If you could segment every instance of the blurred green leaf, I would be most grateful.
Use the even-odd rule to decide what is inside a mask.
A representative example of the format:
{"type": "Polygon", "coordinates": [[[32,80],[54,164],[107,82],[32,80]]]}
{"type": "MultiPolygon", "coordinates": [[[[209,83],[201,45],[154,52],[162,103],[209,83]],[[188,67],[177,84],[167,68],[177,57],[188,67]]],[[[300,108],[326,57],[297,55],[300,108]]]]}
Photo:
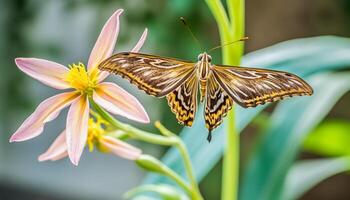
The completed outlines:
{"type": "MultiPolygon", "coordinates": [[[[142,193],[149,192],[157,193],[163,200],[188,200],[189,198],[184,194],[176,188],[170,185],[162,184],[158,185],[143,185],[133,189],[125,193],[124,198],[129,199],[142,193]]],[[[137,199],[141,199],[144,197],[140,197],[138,198],[134,198],[137,199]]]]}
{"type": "Polygon", "coordinates": [[[290,170],[286,179],[284,192],[281,199],[286,200],[291,200],[298,199],[306,192],[315,186],[319,183],[328,178],[337,174],[350,170],[350,157],[342,157],[344,158],[328,159],[321,159],[313,160],[301,161],[295,164],[290,170]]]}
{"type": "MultiPolygon", "coordinates": [[[[282,70],[295,73],[304,78],[308,78],[313,74],[318,74],[323,72],[344,69],[350,67],[350,39],[330,36],[317,37],[304,39],[297,39],[281,43],[246,55],[243,61],[243,66],[248,66],[282,70]]],[[[199,181],[206,175],[221,158],[224,145],[224,130],[225,123],[213,132],[213,139],[211,143],[206,142],[207,129],[206,131],[203,118],[200,114],[204,111],[202,105],[199,110],[193,127],[189,128],[184,128],[180,135],[184,141],[190,153],[197,178],[199,181]]],[[[238,131],[242,131],[260,111],[267,106],[262,106],[252,109],[244,109],[236,106],[236,122],[238,131]]],[[[163,162],[180,174],[184,175],[184,171],[181,162],[181,158],[175,148],[171,148],[162,159],[163,162]]],[[[145,179],[144,183],[170,183],[165,177],[150,173],[145,179]]],[[[291,102],[309,98],[305,97],[303,98],[294,98],[288,101],[291,102]]],[[[303,105],[297,109],[304,109],[303,105]]],[[[282,102],[280,105],[286,104],[282,102]]]]}
{"type": "Polygon", "coordinates": [[[243,173],[242,180],[240,199],[245,200],[255,199],[268,200],[278,199],[287,173],[289,169],[296,157],[299,149],[306,136],[328,113],[334,105],[350,88],[350,73],[334,73],[332,74],[326,73],[314,76],[311,80],[311,84],[315,91],[313,96],[309,97],[286,101],[282,104],[279,104],[271,117],[271,126],[265,132],[263,139],[259,141],[252,156],[247,164],[246,171],[243,173]]]}
{"type": "Polygon", "coordinates": [[[328,120],[323,123],[310,133],[307,137],[304,143],[304,149],[307,151],[318,154],[328,156],[350,156],[350,144],[349,146],[350,138],[350,121],[340,120],[328,120]]]}

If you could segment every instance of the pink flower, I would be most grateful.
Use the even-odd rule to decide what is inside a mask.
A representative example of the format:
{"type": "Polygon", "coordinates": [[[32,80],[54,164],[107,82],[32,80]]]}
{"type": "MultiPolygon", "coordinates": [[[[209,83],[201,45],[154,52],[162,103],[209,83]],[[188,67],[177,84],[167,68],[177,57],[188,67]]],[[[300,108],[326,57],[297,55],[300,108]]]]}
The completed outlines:
{"type": "MultiPolygon", "coordinates": [[[[63,141],[65,141],[67,151],[66,152],[74,165],[78,165],[82,153],[87,140],[88,131],[89,109],[89,99],[93,99],[98,104],[110,112],[139,122],[148,123],[149,119],[147,114],[142,106],[137,99],[115,84],[108,82],[101,82],[107,77],[108,73],[99,71],[97,67],[100,62],[112,55],[119,30],[119,18],[123,11],[119,9],[111,16],[104,26],[100,34],[90,55],[88,62],[87,69],[82,63],[69,65],[69,68],[54,62],[35,58],[16,58],[15,62],[20,70],[47,85],[60,90],[73,89],[73,91],[67,91],[44,100],[28,118],[23,123],[11,137],[9,142],[15,142],[28,140],[40,135],[43,131],[45,123],[50,121],[56,118],[62,109],[70,106],[68,113],[66,127],[66,131],[59,136],[52,146],[56,150],[62,149],[63,141]]],[[[137,44],[131,51],[135,52],[139,51],[143,44],[147,35],[147,30],[146,28],[137,44]]],[[[106,139],[110,145],[116,142],[106,139]]]]}
{"type": "MultiPolygon", "coordinates": [[[[126,159],[133,160],[138,159],[142,152],[141,150],[121,140],[112,137],[108,135],[108,134],[105,130],[101,125],[108,126],[108,124],[101,122],[101,119],[97,119],[96,122],[91,118],[89,119],[88,136],[87,143],[89,147],[90,151],[93,151],[95,144],[101,152],[107,153],[111,153],[126,159]]],[[[68,156],[68,149],[66,141],[66,131],[63,131],[55,140],[46,152],[39,156],[38,161],[45,161],[49,160],[54,161],[61,159],[68,156]]]]}

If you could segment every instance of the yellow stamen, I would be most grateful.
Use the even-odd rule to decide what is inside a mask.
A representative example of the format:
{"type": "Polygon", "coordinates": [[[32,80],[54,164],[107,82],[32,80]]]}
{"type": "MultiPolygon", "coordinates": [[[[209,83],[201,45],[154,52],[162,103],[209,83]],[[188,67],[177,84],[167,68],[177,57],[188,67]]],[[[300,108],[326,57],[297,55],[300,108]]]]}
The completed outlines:
{"type": "Polygon", "coordinates": [[[105,153],[109,152],[107,148],[100,144],[100,141],[104,135],[108,134],[107,133],[105,129],[106,123],[101,117],[97,117],[95,121],[93,118],[91,118],[89,119],[88,126],[88,133],[87,144],[90,152],[92,152],[93,151],[95,146],[96,146],[98,150],[104,153],[105,153]]]}
{"type": "Polygon", "coordinates": [[[103,134],[104,133],[104,129],[101,127],[99,123],[95,122],[93,118],[90,118],[88,124],[88,135],[87,142],[89,149],[90,153],[92,150],[93,152],[94,146],[99,140],[99,139],[103,134]]]}
{"type": "Polygon", "coordinates": [[[84,64],[80,63],[78,64],[73,64],[69,66],[70,70],[66,77],[66,81],[74,88],[80,92],[86,94],[90,94],[96,86],[97,82],[95,78],[94,77],[96,76],[92,76],[87,72],[85,67],[84,64]]]}

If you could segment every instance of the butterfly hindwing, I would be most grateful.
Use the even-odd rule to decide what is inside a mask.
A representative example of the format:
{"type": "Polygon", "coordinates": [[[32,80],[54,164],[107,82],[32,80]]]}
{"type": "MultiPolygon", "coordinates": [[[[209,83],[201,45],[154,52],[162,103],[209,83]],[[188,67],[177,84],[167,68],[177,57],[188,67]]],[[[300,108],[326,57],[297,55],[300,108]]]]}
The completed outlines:
{"type": "Polygon", "coordinates": [[[121,76],[127,78],[130,82],[146,92],[148,94],[159,97],[164,96],[173,91],[194,74],[195,70],[194,63],[156,56],[136,53],[127,52],[115,54],[101,63],[98,68],[103,71],[107,71],[121,76]]]}
{"type": "MultiPolygon", "coordinates": [[[[227,114],[227,113],[232,107],[233,101],[221,87],[212,73],[211,73],[207,81],[207,88],[205,110],[204,116],[205,118],[206,127],[209,131],[210,132],[221,124],[223,119],[227,114]]],[[[209,140],[210,140],[210,136],[209,134],[208,139],[209,140]]]]}
{"type": "Polygon", "coordinates": [[[188,126],[192,126],[194,119],[196,111],[197,103],[198,79],[196,73],[191,78],[187,79],[184,83],[172,92],[170,93],[166,96],[168,103],[171,108],[172,112],[175,113],[176,117],[180,124],[182,124],[188,126]]]}
{"type": "Polygon", "coordinates": [[[311,87],[303,80],[297,76],[291,73],[278,71],[243,67],[220,66],[216,65],[211,69],[214,75],[220,85],[235,102],[244,107],[253,107],[268,102],[272,102],[285,98],[283,97],[293,96],[312,95],[313,91],[311,87]]]}

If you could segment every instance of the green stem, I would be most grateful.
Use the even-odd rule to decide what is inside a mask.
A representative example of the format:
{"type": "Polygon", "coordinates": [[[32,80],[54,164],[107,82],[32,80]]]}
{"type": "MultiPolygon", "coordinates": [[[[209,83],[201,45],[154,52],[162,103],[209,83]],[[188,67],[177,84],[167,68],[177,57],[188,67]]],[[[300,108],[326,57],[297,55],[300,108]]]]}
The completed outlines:
{"type": "Polygon", "coordinates": [[[222,188],[222,200],[233,200],[237,199],[238,195],[238,189],[239,167],[239,135],[236,131],[235,126],[235,114],[232,110],[228,115],[228,119],[226,134],[226,143],[223,157],[223,161],[222,188]]]}
{"type": "MultiPolygon", "coordinates": [[[[182,154],[183,161],[184,159],[184,164],[186,171],[187,176],[188,176],[192,188],[196,190],[196,193],[200,194],[200,190],[199,190],[197,182],[195,177],[189,154],[188,153],[185,145],[180,138],[176,137],[177,139],[176,146],[178,149],[181,156],[182,154]]],[[[168,135],[169,136],[174,135],[174,134],[158,122],[155,122],[156,126],[164,135],[168,135]]]]}
{"type": "Polygon", "coordinates": [[[139,159],[135,161],[141,167],[148,170],[153,172],[162,174],[167,176],[174,180],[179,186],[183,188],[186,193],[190,196],[193,196],[193,189],[182,179],[183,178],[170,168],[164,164],[159,160],[151,155],[144,154],[139,157],[139,159]]]}
{"type": "MultiPolygon", "coordinates": [[[[236,200],[238,196],[239,161],[239,136],[235,126],[235,117],[234,108],[228,113],[227,121],[226,142],[223,157],[222,191],[222,200],[236,200]]],[[[244,36],[244,0],[227,0],[227,4],[231,22],[227,19],[227,15],[222,5],[220,0],[206,0],[207,4],[215,18],[218,25],[221,41],[221,45],[240,39],[244,36]]],[[[243,52],[243,43],[236,44],[223,47],[222,53],[223,63],[227,65],[239,65],[243,52]]]]}
{"type": "Polygon", "coordinates": [[[118,121],[92,100],[90,100],[90,102],[96,111],[110,124],[116,128],[125,131],[131,138],[135,138],[137,134],[137,138],[146,142],[162,145],[169,146],[175,144],[175,140],[174,138],[166,137],[159,135],[154,134],[138,129],[127,124],[122,123],[118,121]]]}
{"type": "MultiPolygon", "coordinates": [[[[156,126],[162,131],[165,136],[155,134],[141,130],[127,124],[122,123],[117,120],[102,108],[98,105],[90,98],[90,103],[99,114],[109,123],[116,128],[124,131],[128,134],[130,138],[138,139],[149,143],[167,146],[175,146],[179,149],[180,154],[184,160],[184,164],[187,175],[190,181],[191,188],[191,195],[192,199],[198,200],[202,200],[203,198],[200,193],[197,182],[194,175],[192,166],[188,152],[185,146],[179,137],[172,133],[164,127],[159,124],[161,123],[156,123],[156,126]]],[[[177,183],[179,176],[184,183],[182,178],[177,174],[173,171],[176,175],[177,183]]],[[[186,190],[188,189],[182,187],[186,190]]],[[[170,177],[173,178],[175,177],[170,177]]]]}
{"type": "Polygon", "coordinates": [[[193,172],[193,168],[192,167],[190,158],[186,148],[183,142],[179,139],[179,141],[176,146],[178,147],[179,151],[182,156],[184,160],[184,164],[186,171],[186,173],[189,179],[190,183],[192,187],[195,191],[194,192],[195,197],[196,195],[196,199],[203,199],[203,198],[200,193],[199,187],[193,172]]]}
{"type": "MultiPolygon", "coordinates": [[[[221,44],[222,45],[229,43],[229,42],[233,41],[233,38],[230,32],[230,25],[228,17],[225,11],[225,9],[221,2],[221,0],[205,0],[214,17],[217,22],[218,27],[220,36],[221,44]]],[[[231,54],[232,49],[232,45],[228,45],[223,47],[222,48],[222,53],[224,60],[224,64],[225,62],[229,63],[234,60],[231,54]]]]}

